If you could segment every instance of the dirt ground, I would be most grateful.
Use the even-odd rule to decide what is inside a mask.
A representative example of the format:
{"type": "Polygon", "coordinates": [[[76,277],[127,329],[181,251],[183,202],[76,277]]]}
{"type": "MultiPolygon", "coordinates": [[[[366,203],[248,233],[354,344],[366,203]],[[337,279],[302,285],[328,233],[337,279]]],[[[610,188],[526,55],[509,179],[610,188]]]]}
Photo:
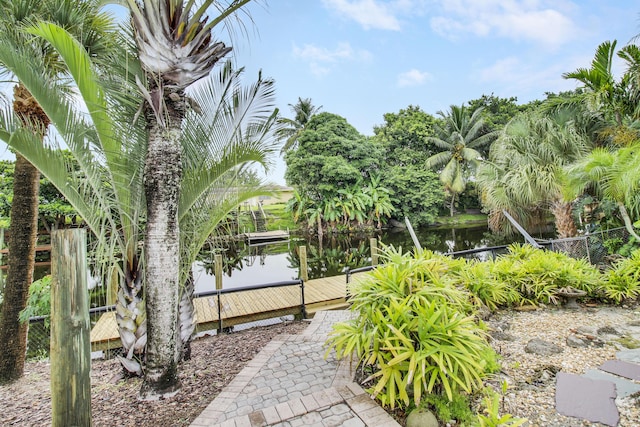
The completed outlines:
{"type": "MultiPolygon", "coordinates": [[[[141,427],[188,426],[200,413],[254,356],[278,334],[297,334],[307,326],[308,322],[288,322],[283,324],[253,328],[242,331],[199,339],[193,342],[191,359],[180,365],[181,391],[174,397],[165,401],[146,402],[137,399],[141,383],[139,378],[124,379],[118,360],[93,360],[91,376],[93,426],[141,427]]],[[[24,378],[10,385],[0,387],[0,426],[49,426],[51,422],[50,364],[45,362],[27,362],[24,378]]]]}

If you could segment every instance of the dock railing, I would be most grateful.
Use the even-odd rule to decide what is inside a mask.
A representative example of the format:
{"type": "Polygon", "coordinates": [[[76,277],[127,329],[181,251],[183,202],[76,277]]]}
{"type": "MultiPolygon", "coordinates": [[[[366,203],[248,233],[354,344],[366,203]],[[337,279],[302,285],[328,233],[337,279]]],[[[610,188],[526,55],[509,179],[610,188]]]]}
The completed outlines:
{"type": "Polygon", "coordinates": [[[299,288],[299,313],[303,319],[307,318],[305,299],[304,281],[300,278],[295,280],[290,280],[242,287],[223,289],[218,289],[194,294],[194,299],[200,298],[215,297],[216,302],[215,306],[216,308],[217,330],[219,333],[223,331],[225,322],[223,314],[224,308],[222,300],[222,295],[226,295],[259,290],[298,286],[299,288]]]}

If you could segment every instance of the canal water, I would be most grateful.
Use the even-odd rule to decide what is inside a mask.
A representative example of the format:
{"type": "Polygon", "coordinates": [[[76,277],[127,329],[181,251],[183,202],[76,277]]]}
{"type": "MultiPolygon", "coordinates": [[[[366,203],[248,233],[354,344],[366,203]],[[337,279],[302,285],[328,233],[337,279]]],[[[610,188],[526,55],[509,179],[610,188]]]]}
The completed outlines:
{"type": "MultiPolygon", "coordinates": [[[[229,247],[223,254],[224,264],[223,289],[297,279],[299,268],[298,246],[307,246],[308,271],[310,279],[342,274],[346,267],[355,268],[370,265],[370,237],[377,237],[380,243],[409,251],[413,249],[413,242],[407,229],[394,229],[385,231],[377,235],[347,235],[325,236],[321,243],[315,235],[310,238],[292,238],[290,241],[251,247],[240,242],[234,247],[229,247]]],[[[500,245],[516,242],[524,242],[523,236],[515,236],[507,239],[496,236],[489,232],[486,226],[460,228],[422,228],[416,230],[416,234],[423,248],[445,253],[500,245]]],[[[215,277],[213,273],[213,253],[209,254],[205,252],[193,269],[196,282],[196,292],[215,290],[215,277]]],[[[533,237],[549,237],[547,234],[533,237]]]]}

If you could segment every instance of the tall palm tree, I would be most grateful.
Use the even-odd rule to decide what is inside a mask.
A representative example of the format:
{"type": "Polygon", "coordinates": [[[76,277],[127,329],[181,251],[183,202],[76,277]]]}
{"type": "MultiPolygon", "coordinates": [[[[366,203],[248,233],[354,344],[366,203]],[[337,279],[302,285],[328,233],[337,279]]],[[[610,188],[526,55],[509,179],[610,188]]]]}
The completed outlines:
{"type": "Polygon", "coordinates": [[[635,45],[631,44],[624,47],[616,53],[617,40],[603,42],[597,47],[595,55],[589,68],[579,68],[572,72],[564,73],[563,77],[567,79],[573,79],[583,84],[584,94],[578,95],[578,99],[586,101],[587,106],[593,111],[601,111],[608,118],[612,125],[619,128],[623,126],[625,119],[637,119],[640,115],[638,104],[640,97],[640,49],[635,45]],[[617,82],[612,72],[613,59],[615,54],[626,62],[627,70],[620,80],[617,82]]]}
{"type": "Polygon", "coordinates": [[[577,231],[571,215],[571,203],[563,200],[561,179],[563,167],[587,154],[593,146],[590,140],[583,134],[575,129],[574,122],[559,122],[552,117],[542,116],[532,113],[518,115],[508,123],[498,139],[492,146],[488,161],[484,162],[478,170],[477,178],[482,192],[483,205],[490,209],[490,227],[496,231],[507,231],[511,230],[501,214],[505,210],[526,227],[531,226],[538,213],[548,209],[555,215],[557,232],[561,238],[575,236],[577,231]]]}
{"type": "Polygon", "coordinates": [[[147,226],[145,234],[146,295],[148,331],[145,377],[141,392],[142,399],[153,399],[174,393],[178,389],[177,366],[179,355],[177,318],[179,289],[179,240],[178,202],[183,168],[180,141],[181,130],[189,104],[185,91],[187,87],[208,75],[218,61],[228,54],[232,49],[216,39],[211,31],[251,0],[234,0],[227,5],[211,0],[198,1],[166,0],[155,2],[136,0],[127,0],[131,15],[141,65],[148,78],[139,85],[145,97],[144,114],[149,131],[149,137],[145,163],[145,194],[147,206],[147,226]],[[206,15],[210,8],[217,9],[218,15],[209,21],[206,15]]]}
{"type": "MultiPolygon", "coordinates": [[[[22,66],[29,66],[44,79],[62,80],[64,73],[60,59],[48,46],[24,31],[25,26],[37,19],[49,20],[56,23],[77,35],[79,42],[97,58],[107,51],[112,38],[108,35],[116,29],[110,17],[99,10],[101,2],[90,0],[77,1],[67,0],[0,0],[2,53],[0,59],[0,69],[14,78],[11,60],[13,53],[20,55],[25,62],[22,66]]],[[[38,214],[39,170],[17,152],[10,228],[8,264],[9,268],[6,280],[5,299],[0,315],[0,342],[6,343],[6,350],[0,354],[0,382],[11,381],[22,376],[25,360],[28,324],[21,324],[18,319],[18,313],[26,307],[29,286],[32,282],[37,234],[38,214]]],[[[22,80],[18,79],[14,87],[13,110],[24,126],[30,128],[38,137],[34,144],[41,145],[51,121],[22,80]]]]}
{"type": "MultiPolygon", "coordinates": [[[[44,24],[32,31],[47,40],[62,53],[85,104],[92,106],[90,121],[86,121],[84,113],[57,95],[56,90],[25,68],[15,71],[24,79],[69,148],[74,162],[82,173],[73,173],[62,153],[47,146],[30,144],[22,127],[18,126],[9,112],[0,117],[0,137],[34,163],[58,188],[85,220],[96,236],[99,258],[106,283],[110,282],[109,275],[116,273],[121,277],[117,309],[117,317],[126,357],[120,359],[128,370],[140,372],[142,368],[135,354],[140,360],[147,341],[143,280],[145,272],[144,258],[139,251],[145,206],[143,175],[146,146],[145,124],[136,120],[136,103],[122,94],[134,93],[134,75],[140,75],[133,62],[121,70],[112,71],[130,75],[129,81],[122,80],[113,93],[104,76],[97,75],[91,66],[91,58],[59,27],[44,24]]],[[[180,139],[185,154],[178,213],[181,230],[181,282],[193,285],[188,281],[191,262],[218,221],[228,211],[247,198],[267,193],[263,188],[229,188],[233,183],[228,177],[229,173],[253,163],[268,166],[270,157],[275,153],[275,100],[272,80],[259,79],[254,85],[243,87],[240,83],[241,71],[233,71],[228,62],[217,76],[211,76],[187,92],[206,113],[201,114],[193,110],[187,112],[180,139]]],[[[184,286],[182,296],[179,329],[185,342],[193,328],[193,312],[189,286],[184,286]]],[[[241,170],[232,175],[241,175],[241,170]]]]}
{"type": "Polygon", "coordinates": [[[497,136],[497,132],[483,133],[482,107],[477,109],[471,113],[463,106],[456,106],[452,105],[449,112],[445,113],[438,110],[438,114],[445,120],[443,124],[437,124],[435,128],[436,136],[426,138],[442,151],[428,158],[425,165],[429,168],[443,167],[440,171],[440,180],[451,195],[450,208],[450,215],[453,216],[456,196],[465,190],[467,177],[472,169],[476,167],[481,157],[481,153],[477,149],[492,142],[497,136]]]}
{"type": "Polygon", "coordinates": [[[317,107],[313,105],[311,98],[305,98],[303,99],[299,97],[296,105],[288,104],[294,115],[293,119],[279,117],[279,123],[284,126],[279,132],[279,137],[285,141],[285,142],[281,150],[281,154],[296,148],[300,134],[304,131],[306,125],[313,116],[320,112],[322,106],[317,107]]]}

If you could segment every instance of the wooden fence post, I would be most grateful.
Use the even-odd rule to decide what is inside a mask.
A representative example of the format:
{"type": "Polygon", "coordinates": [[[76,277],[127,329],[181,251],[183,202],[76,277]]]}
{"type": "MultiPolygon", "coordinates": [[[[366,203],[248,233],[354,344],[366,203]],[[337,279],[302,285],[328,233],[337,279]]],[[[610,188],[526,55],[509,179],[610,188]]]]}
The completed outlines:
{"type": "Polygon", "coordinates": [[[370,238],[371,261],[372,266],[374,266],[378,265],[378,257],[379,259],[378,252],[377,239],[375,238],[370,238]]]}
{"type": "Polygon", "coordinates": [[[75,426],[91,426],[90,347],[90,324],[87,279],[86,230],[82,229],[56,230],[51,233],[52,250],[51,259],[52,282],[51,287],[51,347],[50,351],[51,373],[52,427],[75,426]]]}
{"type": "Polygon", "coordinates": [[[223,288],[222,278],[223,274],[223,259],[221,254],[215,254],[214,257],[214,271],[216,287],[216,290],[219,290],[223,288]]]}
{"type": "Polygon", "coordinates": [[[304,282],[308,281],[308,270],[307,259],[306,246],[300,246],[299,248],[300,266],[299,276],[304,282]]]}

